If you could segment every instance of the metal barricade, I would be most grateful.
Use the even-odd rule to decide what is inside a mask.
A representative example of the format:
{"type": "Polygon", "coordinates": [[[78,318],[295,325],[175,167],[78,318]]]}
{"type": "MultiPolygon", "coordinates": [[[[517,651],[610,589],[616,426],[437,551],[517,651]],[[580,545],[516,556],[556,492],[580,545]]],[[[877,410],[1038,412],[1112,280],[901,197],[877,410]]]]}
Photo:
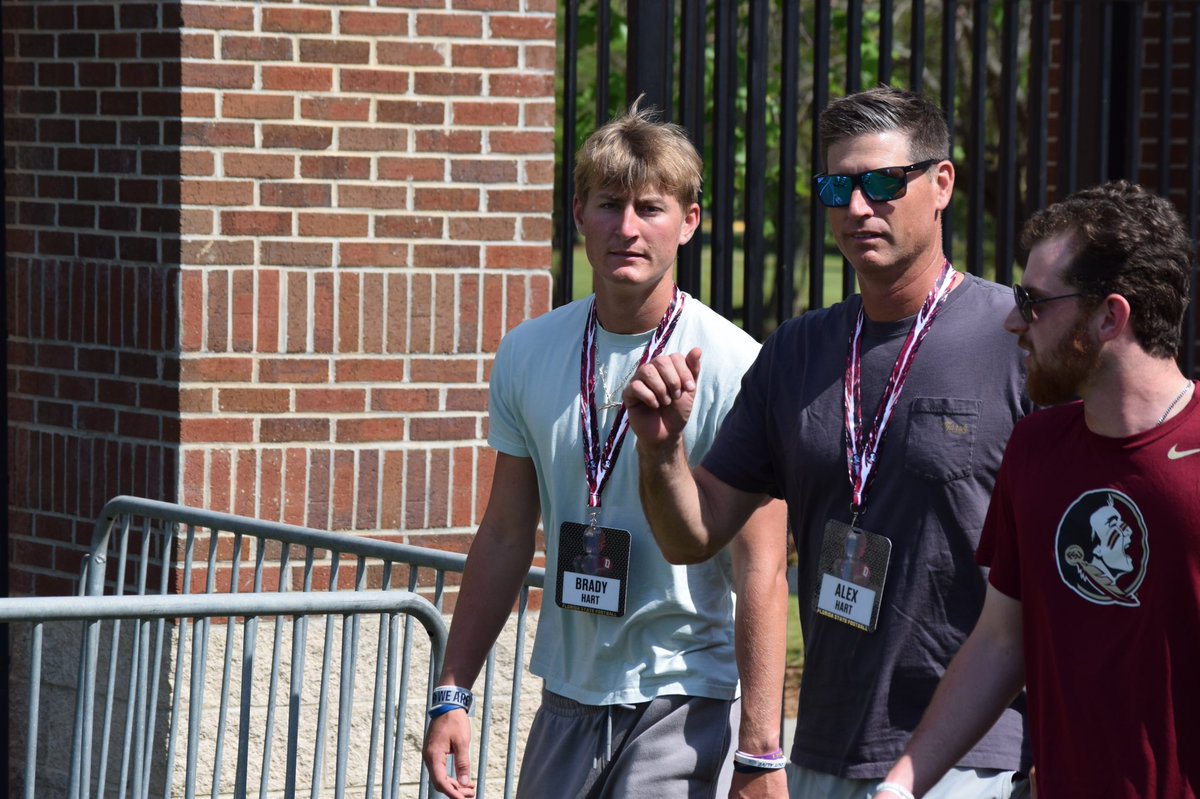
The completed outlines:
{"type": "MultiPolygon", "coordinates": [[[[83,620],[68,765],[69,781],[61,793],[69,797],[186,795],[239,796],[350,795],[401,796],[401,771],[410,776],[404,795],[427,796],[429,783],[419,753],[431,683],[439,669],[446,635],[441,613],[447,580],[463,570],[466,556],[356,535],[331,533],[131,497],[117,497],[107,504],[98,519],[81,578],[80,597],[0,600],[0,622],[30,622],[29,725],[26,746],[26,795],[32,796],[39,744],[68,754],[63,736],[38,729],[42,674],[43,625],[54,619],[83,620]],[[414,676],[414,618],[429,631],[428,670],[414,676]],[[355,706],[356,685],[366,678],[370,683],[368,711],[355,706]],[[256,671],[258,649],[269,649],[269,678],[256,671]],[[206,715],[205,692],[219,695],[215,715],[206,715]],[[360,655],[364,629],[374,641],[374,652],[360,655]],[[323,634],[313,637],[308,627],[324,614],[323,634]],[[330,711],[336,708],[336,736],[330,741],[330,711]],[[320,669],[305,669],[306,659],[320,657],[320,669]],[[122,620],[138,619],[134,631],[122,630],[122,620]],[[282,668],[290,669],[290,682],[279,678],[282,668]],[[186,743],[176,740],[185,725],[186,743]],[[316,686],[305,679],[316,670],[316,686]],[[287,746],[274,746],[277,733],[287,746]]],[[[530,589],[540,589],[545,571],[532,568],[520,594],[510,646],[512,668],[503,795],[512,796],[519,732],[521,690],[530,589]]],[[[486,796],[495,699],[500,695],[496,648],[488,655],[475,739],[478,796],[486,796]]]]}

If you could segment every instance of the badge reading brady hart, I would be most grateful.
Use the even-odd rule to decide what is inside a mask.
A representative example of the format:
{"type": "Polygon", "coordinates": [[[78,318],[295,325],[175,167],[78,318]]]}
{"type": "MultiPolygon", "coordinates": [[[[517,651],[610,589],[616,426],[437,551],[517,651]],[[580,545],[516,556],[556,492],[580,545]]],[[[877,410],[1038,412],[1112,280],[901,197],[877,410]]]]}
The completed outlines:
{"type": "Polygon", "coordinates": [[[625,614],[626,586],[628,581],[631,534],[627,530],[569,522],[565,522],[561,525],[557,561],[556,604],[565,609],[619,617],[625,614]]]}
{"type": "Polygon", "coordinates": [[[826,525],[819,566],[821,578],[816,591],[816,609],[821,615],[850,625],[865,632],[873,632],[877,625],[892,543],[887,538],[831,519],[826,525]]]}

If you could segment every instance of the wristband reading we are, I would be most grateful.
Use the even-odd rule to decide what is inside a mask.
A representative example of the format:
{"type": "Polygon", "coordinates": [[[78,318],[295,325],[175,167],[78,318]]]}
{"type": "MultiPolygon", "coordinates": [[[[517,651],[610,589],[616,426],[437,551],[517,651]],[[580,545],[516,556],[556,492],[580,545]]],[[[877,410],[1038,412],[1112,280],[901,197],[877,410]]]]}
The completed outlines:
{"type": "Polygon", "coordinates": [[[431,719],[460,708],[470,715],[475,700],[470,690],[451,685],[436,687],[432,694],[432,706],[428,714],[431,719]]]}

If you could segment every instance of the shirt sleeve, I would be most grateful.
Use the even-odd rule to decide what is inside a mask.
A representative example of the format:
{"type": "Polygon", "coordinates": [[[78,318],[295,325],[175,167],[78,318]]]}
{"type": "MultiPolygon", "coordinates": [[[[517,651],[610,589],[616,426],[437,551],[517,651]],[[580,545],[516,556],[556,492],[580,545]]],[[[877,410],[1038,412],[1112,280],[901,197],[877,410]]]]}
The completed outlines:
{"type": "Polygon", "coordinates": [[[520,367],[513,342],[513,333],[501,340],[492,368],[489,384],[488,444],[499,452],[516,457],[531,457],[531,452],[522,421],[520,398],[520,388],[525,382],[518,372],[520,367]]]}
{"type": "Polygon", "coordinates": [[[990,569],[988,576],[989,583],[1002,593],[1015,599],[1021,599],[1020,580],[1019,545],[1013,501],[1017,496],[1014,476],[1020,471],[1014,464],[1019,446],[1015,433],[1007,445],[989,505],[976,554],[976,564],[990,569]]]}

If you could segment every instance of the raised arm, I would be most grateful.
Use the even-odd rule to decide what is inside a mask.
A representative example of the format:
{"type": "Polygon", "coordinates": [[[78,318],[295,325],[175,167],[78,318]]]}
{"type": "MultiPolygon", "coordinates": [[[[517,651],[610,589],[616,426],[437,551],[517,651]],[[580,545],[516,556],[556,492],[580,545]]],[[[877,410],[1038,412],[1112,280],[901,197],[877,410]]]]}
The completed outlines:
{"type": "Polygon", "coordinates": [[[693,348],[687,355],[675,354],[660,356],[639,368],[623,395],[632,429],[636,436],[640,467],[640,491],[643,507],[661,551],[669,562],[680,564],[700,562],[710,557],[727,544],[750,517],[768,499],[766,495],[741,491],[725,483],[701,467],[692,472],[684,446],[683,430],[692,411],[700,369],[701,351],[693,348]]]}
{"type": "MultiPolygon", "coordinates": [[[[498,454],[488,505],[470,550],[454,612],[444,662],[438,685],[450,685],[470,689],[512,610],[534,554],[540,505],[536,470],[531,459],[498,454]]],[[[430,721],[422,753],[436,788],[453,799],[466,799],[476,794],[471,780],[470,723],[465,712],[454,710],[430,721]],[[455,776],[447,774],[446,756],[454,755],[455,776]]]]}
{"type": "MultiPolygon", "coordinates": [[[[1019,693],[1024,683],[1024,672],[1021,603],[989,586],[981,615],[973,631],[952,661],[940,682],[930,705],[904,751],[884,780],[910,790],[918,797],[930,788],[982,737],[1019,693]]],[[[881,791],[876,795],[891,799],[893,792],[881,791]]]]}

